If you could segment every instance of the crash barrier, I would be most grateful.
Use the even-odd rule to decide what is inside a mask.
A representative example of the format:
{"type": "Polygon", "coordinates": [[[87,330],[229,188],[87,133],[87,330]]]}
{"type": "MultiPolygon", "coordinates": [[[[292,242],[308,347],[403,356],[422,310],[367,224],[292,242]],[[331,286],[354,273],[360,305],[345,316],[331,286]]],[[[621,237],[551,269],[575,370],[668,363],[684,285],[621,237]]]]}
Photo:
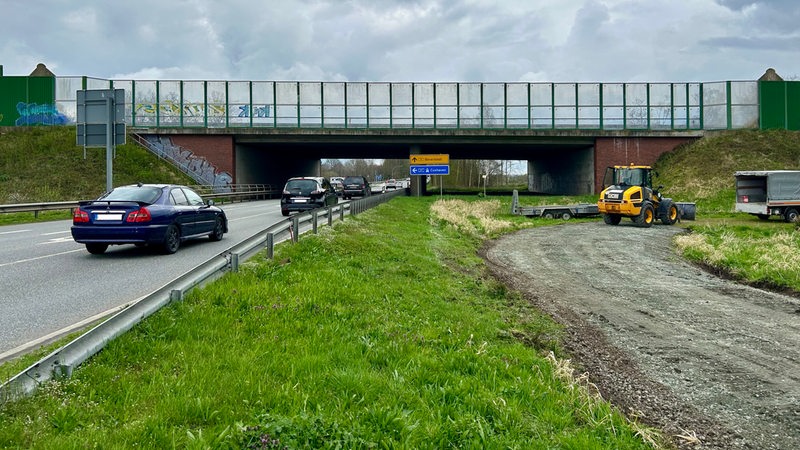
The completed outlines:
{"type": "Polygon", "coordinates": [[[384,194],[371,196],[338,205],[313,210],[285,218],[211,258],[145,297],[127,306],[85,333],[35,363],[0,386],[0,404],[33,394],[40,385],[54,378],[71,376],[76,367],[103,349],[108,343],[171,302],[182,300],[189,291],[218,279],[228,271],[237,272],[240,264],[265,249],[267,258],[271,259],[274,255],[274,245],[287,240],[298,242],[300,234],[310,232],[317,233],[321,218],[331,226],[335,217],[342,221],[347,212],[355,215],[400,195],[406,195],[407,191],[398,190],[384,194]]]}
{"type": "MultiPolygon", "coordinates": [[[[239,185],[227,185],[223,187],[219,186],[203,185],[188,185],[194,189],[205,199],[211,199],[222,204],[233,201],[245,201],[269,199],[279,191],[273,190],[272,185],[264,184],[243,184],[239,185]]],[[[0,205],[0,213],[34,212],[34,218],[38,218],[39,212],[43,211],[58,210],[73,210],[79,206],[79,200],[73,200],[69,201],[13,204],[0,205]]]]}

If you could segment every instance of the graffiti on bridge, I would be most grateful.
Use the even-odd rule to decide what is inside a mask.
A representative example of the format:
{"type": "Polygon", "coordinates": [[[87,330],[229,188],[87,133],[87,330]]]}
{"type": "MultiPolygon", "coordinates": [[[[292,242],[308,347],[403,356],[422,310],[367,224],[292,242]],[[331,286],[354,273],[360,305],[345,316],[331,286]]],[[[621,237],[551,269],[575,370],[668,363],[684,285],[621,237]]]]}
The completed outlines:
{"type": "MultiPolygon", "coordinates": [[[[63,125],[69,122],[68,118],[64,114],[60,113],[54,105],[50,104],[41,104],[20,102],[15,106],[19,115],[15,122],[15,126],[38,125],[63,125]]],[[[3,116],[0,116],[1,121],[3,116]]]]}
{"type": "MultiPolygon", "coordinates": [[[[188,103],[181,103],[170,100],[159,103],[137,103],[135,109],[136,115],[153,116],[158,112],[160,115],[169,116],[178,116],[182,115],[188,117],[203,117],[207,114],[208,117],[225,117],[227,113],[226,105],[222,104],[188,103]]],[[[251,105],[227,105],[232,111],[231,117],[248,118],[251,116],[251,105]]],[[[271,110],[270,105],[253,105],[252,110],[252,116],[255,118],[266,118],[271,117],[271,110]]]]}
{"type": "Polygon", "coordinates": [[[218,172],[215,166],[203,157],[195,155],[192,151],[183,147],[174,144],[170,138],[154,135],[150,135],[145,138],[148,143],[148,147],[154,152],[163,158],[172,162],[199,183],[212,186],[219,192],[229,188],[233,180],[232,176],[226,172],[218,172]]]}

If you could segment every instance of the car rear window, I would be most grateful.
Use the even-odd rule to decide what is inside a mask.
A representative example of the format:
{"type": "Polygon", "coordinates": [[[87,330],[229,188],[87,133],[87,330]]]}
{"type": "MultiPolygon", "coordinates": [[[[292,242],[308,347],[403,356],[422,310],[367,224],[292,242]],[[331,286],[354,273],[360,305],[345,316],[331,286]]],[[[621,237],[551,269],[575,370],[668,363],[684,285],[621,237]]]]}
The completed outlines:
{"type": "Polygon", "coordinates": [[[317,183],[315,180],[307,179],[302,180],[292,180],[288,181],[286,185],[285,190],[292,192],[295,191],[299,191],[302,193],[309,193],[317,189],[317,183]]]}
{"type": "Polygon", "coordinates": [[[116,188],[99,199],[106,201],[131,201],[147,203],[152,203],[156,201],[162,193],[161,188],[150,186],[137,187],[139,186],[126,186],[116,188]]]}
{"type": "Polygon", "coordinates": [[[344,184],[364,184],[364,180],[363,177],[346,177],[344,180],[344,184]]]}

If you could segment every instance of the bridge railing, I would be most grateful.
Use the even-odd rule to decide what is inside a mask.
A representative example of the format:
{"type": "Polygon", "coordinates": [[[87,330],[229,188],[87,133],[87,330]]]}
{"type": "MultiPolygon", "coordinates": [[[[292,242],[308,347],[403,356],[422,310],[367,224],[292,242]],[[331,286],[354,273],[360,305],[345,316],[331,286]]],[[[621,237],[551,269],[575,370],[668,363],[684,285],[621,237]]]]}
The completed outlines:
{"type": "Polygon", "coordinates": [[[56,108],[74,123],[76,116],[76,92],[80,89],[126,89],[126,123],[131,127],[220,128],[260,128],[452,129],[617,130],[686,130],[752,128],[759,127],[759,86],[757,81],[688,82],[682,83],[547,83],[543,82],[481,83],[299,82],[287,81],[107,80],[84,77],[56,77],[56,108]]]}

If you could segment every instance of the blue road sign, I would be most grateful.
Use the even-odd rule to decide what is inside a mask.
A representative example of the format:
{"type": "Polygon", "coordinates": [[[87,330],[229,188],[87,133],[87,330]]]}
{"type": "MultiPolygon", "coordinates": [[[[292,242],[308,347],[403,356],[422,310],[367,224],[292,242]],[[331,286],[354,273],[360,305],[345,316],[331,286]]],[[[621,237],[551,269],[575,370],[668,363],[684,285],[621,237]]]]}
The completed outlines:
{"type": "Polygon", "coordinates": [[[449,175],[449,165],[410,165],[410,175],[449,175]]]}

